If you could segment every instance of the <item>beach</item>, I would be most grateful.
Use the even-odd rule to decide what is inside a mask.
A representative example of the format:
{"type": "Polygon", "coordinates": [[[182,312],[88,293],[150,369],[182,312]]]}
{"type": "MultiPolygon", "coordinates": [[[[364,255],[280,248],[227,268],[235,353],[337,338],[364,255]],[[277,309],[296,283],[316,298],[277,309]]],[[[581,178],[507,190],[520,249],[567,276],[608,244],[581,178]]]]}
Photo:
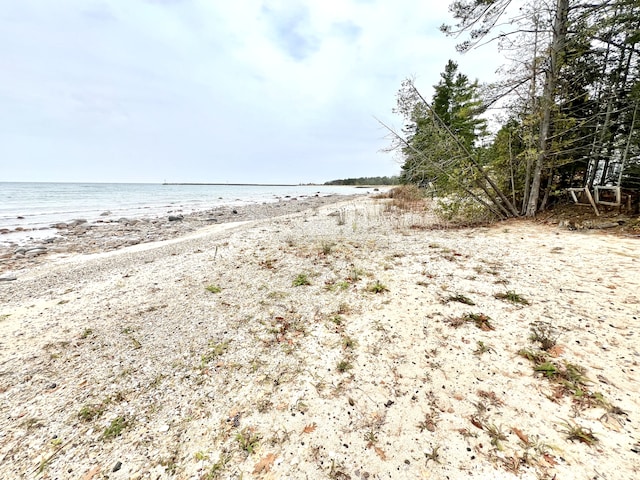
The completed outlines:
{"type": "MultiPolygon", "coordinates": [[[[387,199],[359,198],[330,197],[321,203],[298,204],[290,200],[262,215],[224,210],[226,214],[161,222],[174,233],[108,247],[106,242],[92,244],[87,233],[71,235],[65,250],[15,258],[15,251],[0,264],[7,280],[0,282],[0,478],[101,479],[459,479],[634,479],[640,477],[640,288],[638,239],[617,237],[590,230],[571,231],[556,225],[518,220],[474,228],[444,228],[429,211],[397,211],[387,199]]],[[[147,227],[139,224],[135,238],[144,238],[147,227]]]]}

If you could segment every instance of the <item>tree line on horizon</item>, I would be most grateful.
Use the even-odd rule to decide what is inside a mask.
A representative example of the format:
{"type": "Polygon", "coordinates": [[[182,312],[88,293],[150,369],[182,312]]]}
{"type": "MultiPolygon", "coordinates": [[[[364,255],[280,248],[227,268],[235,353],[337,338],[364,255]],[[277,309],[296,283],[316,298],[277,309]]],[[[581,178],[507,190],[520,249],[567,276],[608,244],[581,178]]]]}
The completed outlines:
{"type": "Polygon", "coordinates": [[[365,177],[341,179],[332,180],[324,183],[326,185],[360,186],[387,185],[396,185],[400,184],[400,176],[379,176],[377,177],[365,177]]]}
{"type": "Polygon", "coordinates": [[[511,60],[501,70],[501,79],[488,85],[469,80],[452,60],[447,63],[430,100],[417,89],[411,78],[403,82],[397,95],[395,112],[403,116],[404,126],[400,133],[390,129],[392,140],[391,149],[402,155],[401,182],[430,188],[438,197],[447,199],[446,206],[454,213],[478,210],[498,218],[533,216],[549,207],[568,188],[583,188],[591,192],[597,187],[618,187],[637,192],[640,186],[640,61],[640,3],[636,0],[603,0],[597,1],[555,0],[524,1],[510,0],[455,0],[449,7],[456,24],[440,27],[446,35],[467,36],[456,49],[464,53],[487,42],[496,41],[511,60]],[[500,112],[495,133],[489,134],[487,115],[495,109],[500,112]],[[513,31],[499,33],[497,25],[513,25],[513,31]]]}

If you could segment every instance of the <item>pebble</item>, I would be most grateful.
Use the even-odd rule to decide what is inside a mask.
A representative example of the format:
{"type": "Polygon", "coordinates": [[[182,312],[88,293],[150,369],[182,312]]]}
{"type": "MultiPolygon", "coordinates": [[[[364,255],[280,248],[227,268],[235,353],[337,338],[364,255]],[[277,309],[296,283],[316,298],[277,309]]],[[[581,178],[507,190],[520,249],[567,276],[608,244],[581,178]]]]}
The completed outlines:
{"type": "Polygon", "coordinates": [[[112,470],[112,472],[116,472],[120,470],[122,466],[122,462],[118,461],[117,461],[112,470]]]}
{"type": "Polygon", "coordinates": [[[5,281],[13,281],[17,280],[17,277],[15,275],[8,273],[10,274],[4,274],[0,275],[0,282],[5,281]]]}
{"type": "Polygon", "coordinates": [[[86,254],[110,251],[128,246],[171,239],[194,231],[208,224],[220,224],[228,221],[249,220],[257,220],[299,211],[301,206],[312,208],[349,199],[348,196],[330,196],[302,200],[303,205],[296,205],[297,202],[283,201],[268,203],[245,205],[241,209],[225,207],[220,207],[188,214],[171,213],[171,228],[167,228],[167,217],[133,219],[122,217],[118,219],[102,218],[91,224],[84,219],[76,219],[70,222],[56,222],[49,227],[57,229],[56,236],[41,240],[26,240],[34,243],[12,244],[0,246],[0,273],[17,270],[24,267],[25,263],[29,266],[46,262],[50,254],[86,254]]]}

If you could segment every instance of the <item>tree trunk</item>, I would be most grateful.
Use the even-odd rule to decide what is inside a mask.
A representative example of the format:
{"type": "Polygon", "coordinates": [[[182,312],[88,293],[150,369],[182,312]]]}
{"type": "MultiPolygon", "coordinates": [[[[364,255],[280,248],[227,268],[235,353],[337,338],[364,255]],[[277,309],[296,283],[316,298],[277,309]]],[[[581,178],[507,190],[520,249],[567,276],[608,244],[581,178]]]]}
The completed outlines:
{"type": "Polygon", "coordinates": [[[549,62],[549,67],[546,73],[542,105],[542,117],[540,126],[539,149],[533,171],[533,175],[526,213],[527,217],[533,217],[537,212],[542,172],[548,151],[548,142],[551,120],[551,114],[554,104],[554,95],[560,68],[560,60],[565,46],[568,17],[569,0],[557,0],[549,62]]]}

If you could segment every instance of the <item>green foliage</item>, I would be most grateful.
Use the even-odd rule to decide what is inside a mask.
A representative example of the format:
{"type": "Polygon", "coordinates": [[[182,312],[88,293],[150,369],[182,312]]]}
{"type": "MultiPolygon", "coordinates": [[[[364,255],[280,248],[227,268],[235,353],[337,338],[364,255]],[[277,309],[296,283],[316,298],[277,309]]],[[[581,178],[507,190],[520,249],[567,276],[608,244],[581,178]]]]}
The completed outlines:
{"type": "Polygon", "coordinates": [[[117,437],[121,435],[123,430],[128,426],[129,426],[130,422],[126,417],[122,416],[116,417],[104,431],[102,437],[105,439],[112,439],[117,437]]]}
{"type": "Polygon", "coordinates": [[[390,177],[386,176],[382,176],[380,177],[363,177],[355,178],[339,179],[326,182],[325,181],[325,185],[359,185],[364,186],[385,185],[383,186],[392,185],[396,185],[400,183],[400,180],[398,176],[394,176],[390,177]]]}
{"type": "Polygon", "coordinates": [[[212,293],[216,294],[221,292],[222,291],[221,287],[212,284],[205,287],[206,290],[212,293]]]}
{"type": "Polygon", "coordinates": [[[292,285],[295,286],[300,286],[311,285],[311,283],[308,278],[309,277],[305,274],[302,273],[297,275],[297,277],[293,280],[292,285]]]}

